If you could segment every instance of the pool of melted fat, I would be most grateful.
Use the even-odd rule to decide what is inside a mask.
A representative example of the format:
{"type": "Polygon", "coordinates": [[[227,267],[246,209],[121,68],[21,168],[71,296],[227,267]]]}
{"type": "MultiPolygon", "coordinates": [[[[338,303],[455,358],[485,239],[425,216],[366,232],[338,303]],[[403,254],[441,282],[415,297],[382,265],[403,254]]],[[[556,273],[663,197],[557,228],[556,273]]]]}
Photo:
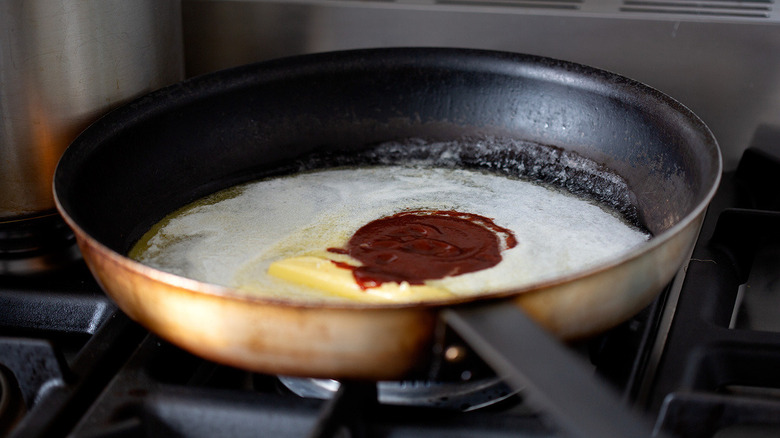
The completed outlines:
{"type": "Polygon", "coordinates": [[[613,260],[650,238],[648,233],[629,223],[609,207],[548,185],[481,170],[417,165],[378,165],[314,170],[259,180],[230,188],[206,197],[171,213],[148,231],[131,250],[129,257],[152,267],[199,281],[230,287],[248,295],[299,301],[417,302],[451,296],[469,296],[519,288],[581,271],[613,260]],[[342,247],[360,227],[379,218],[410,210],[452,210],[491,218],[496,225],[512,231],[518,244],[501,252],[502,260],[493,267],[475,272],[426,281],[425,288],[415,290],[403,285],[394,290],[368,289],[344,293],[338,286],[343,281],[323,272],[314,272],[314,282],[298,282],[295,275],[284,278],[267,273],[272,263],[303,256],[354,263],[345,256],[328,252],[328,248],[342,247]],[[320,287],[320,281],[330,281],[331,287],[320,287]]]}

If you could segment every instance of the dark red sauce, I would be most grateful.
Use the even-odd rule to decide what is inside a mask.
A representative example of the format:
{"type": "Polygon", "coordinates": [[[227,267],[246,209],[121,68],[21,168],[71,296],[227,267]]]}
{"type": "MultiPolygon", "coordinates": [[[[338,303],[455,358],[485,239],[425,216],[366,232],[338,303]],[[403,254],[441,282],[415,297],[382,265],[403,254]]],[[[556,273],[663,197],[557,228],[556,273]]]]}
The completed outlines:
{"type": "Polygon", "coordinates": [[[348,242],[345,248],[328,248],[330,252],[346,254],[361,262],[361,266],[356,267],[336,261],[337,266],[352,269],[355,280],[362,289],[377,287],[386,282],[407,282],[411,284],[422,284],[426,280],[458,275],[490,268],[501,261],[501,251],[516,246],[517,242],[511,231],[497,225],[489,218],[473,214],[454,211],[436,211],[419,210],[400,213],[375,220],[358,229],[348,242]]]}

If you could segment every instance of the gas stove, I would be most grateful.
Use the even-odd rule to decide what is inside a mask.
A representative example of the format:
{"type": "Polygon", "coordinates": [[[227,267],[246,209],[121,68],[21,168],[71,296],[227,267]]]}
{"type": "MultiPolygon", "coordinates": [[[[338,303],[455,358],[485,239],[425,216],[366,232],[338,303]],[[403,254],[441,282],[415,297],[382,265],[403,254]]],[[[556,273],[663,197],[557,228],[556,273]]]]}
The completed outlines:
{"type": "MultiPolygon", "coordinates": [[[[0,423],[3,433],[14,437],[203,436],[508,436],[566,436],[556,424],[557,419],[527,397],[524,390],[500,381],[479,359],[458,368],[458,375],[440,381],[376,382],[319,380],[252,373],[200,359],[154,336],[127,318],[102,292],[82,263],[77,262],[59,271],[35,276],[3,278],[0,287],[0,423]]],[[[598,378],[605,391],[615,391],[624,405],[655,423],[654,434],[685,437],[760,436],[780,432],[780,383],[776,371],[780,365],[780,337],[777,312],[780,200],[775,190],[780,168],[780,130],[761,129],[733,172],[726,172],[688,264],[652,304],[625,323],[601,335],[566,346],[598,378]]],[[[449,354],[473,353],[470,344],[447,341],[446,345],[462,345],[449,354]]]]}

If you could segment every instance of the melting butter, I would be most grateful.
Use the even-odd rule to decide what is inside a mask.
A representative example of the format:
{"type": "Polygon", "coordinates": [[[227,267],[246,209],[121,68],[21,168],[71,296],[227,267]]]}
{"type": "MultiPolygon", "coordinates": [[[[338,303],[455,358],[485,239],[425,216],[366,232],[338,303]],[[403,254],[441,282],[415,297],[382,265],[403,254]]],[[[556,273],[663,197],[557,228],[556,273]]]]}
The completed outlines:
{"type": "Polygon", "coordinates": [[[213,195],[176,211],[151,228],[130,253],[130,257],[153,267],[200,281],[231,287],[250,295],[306,301],[421,301],[455,295],[472,295],[521,287],[584,270],[612,260],[648,240],[647,234],[626,223],[611,210],[563,191],[523,180],[472,170],[427,167],[379,166],[315,171],[251,182],[213,195]],[[519,245],[502,253],[503,260],[491,269],[430,281],[417,293],[400,285],[395,290],[366,292],[342,289],[348,270],[339,268],[340,272],[312,265],[318,259],[333,259],[336,255],[325,252],[328,247],[342,247],[357,229],[370,221],[402,211],[403,210],[455,210],[490,217],[496,224],[514,231],[519,245]],[[284,267],[282,274],[268,275],[273,262],[284,267]]]}

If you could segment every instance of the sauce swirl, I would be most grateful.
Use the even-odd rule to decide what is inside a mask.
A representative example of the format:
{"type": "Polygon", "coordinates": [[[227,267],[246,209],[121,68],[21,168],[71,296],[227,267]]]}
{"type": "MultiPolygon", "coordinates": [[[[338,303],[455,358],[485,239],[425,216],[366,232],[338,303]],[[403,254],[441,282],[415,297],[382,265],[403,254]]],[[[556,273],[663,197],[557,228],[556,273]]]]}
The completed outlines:
{"type": "Polygon", "coordinates": [[[496,225],[490,218],[470,213],[464,213],[451,210],[413,210],[399,213],[372,221],[358,229],[343,248],[327,248],[330,252],[346,254],[361,262],[362,266],[352,266],[344,263],[334,262],[341,267],[352,269],[355,280],[363,290],[389,282],[407,282],[414,285],[423,284],[425,280],[459,275],[489,268],[501,262],[501,251],[517,246],[517,242],[511,230],[496,225]]]}

